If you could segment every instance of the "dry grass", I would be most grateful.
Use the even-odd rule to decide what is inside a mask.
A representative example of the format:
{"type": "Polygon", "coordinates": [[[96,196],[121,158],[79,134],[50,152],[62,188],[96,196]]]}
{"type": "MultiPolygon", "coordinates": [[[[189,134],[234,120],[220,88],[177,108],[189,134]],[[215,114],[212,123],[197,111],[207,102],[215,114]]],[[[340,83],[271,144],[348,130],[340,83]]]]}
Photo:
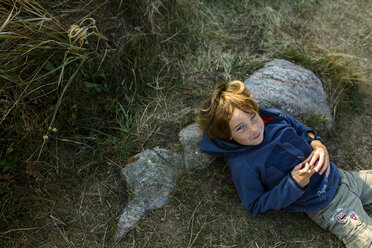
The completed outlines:
{"type": "Polygon", "coordinates": [[[294,214],[278,211],[256,216],[247,213],[237,196],[231,182],[228,169],[220,162],[213,163],[213,167],[198,169],[183,175],[178,188],[171,199],[164,208],[152,211],[146,217],[137,227],[128,234],[122,245],[128,247],[325,247],[323,246],[337,247],[340,243],[335,237],[323,231],[308,219],[305,214],[299,213],[294,214]]]}
{"type": "MultiPolygon", "coordinates": [[[[372,29],[371,16],[372,6],[367,1],[347,2],[324,2],[324,7],[316,11],[315,15],[309,21],[313,22],[312,28],[307,35],[316,45],[328,51],[329,55],[342,57],[353,60],[355,64],[359,66],[363,71],[366,70],[371,74],[371,58],[370,54],[372,53],[371,46],[372,37],[371,30],[372,29]]],[[[304,19],[305,25],[308,23],[304,19]]]]}
{"type": "Polygon", "coordinates": [[[299,38],[294,35],[290,35],[294,27],[298,28],[294,34],[301,35],[301,39],[305,42],[307,46],[324,51],[331,57],[341,58],[352,63],[357,68],[359,72],[365,75],[364,82],[371,83],[371,46],[370,44],[372,39],[371,30],[372,29],[371,16],[372,7],[368,1],[349,2],[335,1],[330,1],[326,3],[317,4],[315,1],[307,1],[299,4],[297,9],[289,13],[294,17],[289,19],[289,22],[284,28],[287,34],[292,38],[299,38]]]}
{"type": "MultiPolygon", "coordinates": [[[[221,160],[206,168],[200,168],[184,174],[167,205],[151,212],[119,243],[113,240],[118,218],[130,196],[118,172],[129,156],[145,147],[161,146],[172,147],[176,144],[179,130],[193,120],[198,103],[217,82],[245,78],[266,61],[276,56],[286,56],[282,51],[296,47],[309,49],[308,60],[298,61],[319,73],[327,83],[340,80],[330,72],[350,68],[345,61],[351,57],[364,78],[370,80],[370,34],[372,22],[367,1],[338,1],[324,2],[312,1],[280,2],[244,1],[240,3],[228,1],[171,1],[148,0],[144,1],[93,2],[64,1],[50,7],[53,13],[60,13],[61,19],[52,19],[60,29],[50,30],[61,36],[65,46],[50,42],[61,60],[70,46],[66,33],[71,24],[91,15],[95,17],[98,29],[108,40],[108,47],[95,57],[98,61],[84,64],[83,71],[96,81],[104,79],[90,71],[92,65],[99,66],[101,62],[108,85],[117,93],[112,101],[97,93],[95,87],[87,89],[93,102],[84,100],[84,104],[96,108],[95,101],[103,102],[105,106],[76,119],[93,127],[84,130],[74,121],[68,121],[66,125],[72,127],[69,132],[52,136],[44,148],[42,159],[31,167],[44,178],[36,183],[32,177],[28,177],[29,182],[15,186],[2,200],[0,244],[4,247],[344,247],[336,237],[322,230],[301,213],[292,214],[281,211],[272,212],[254,217],[245,211],[236,194],[226,167],[221,160]],[[113,113],[99,117],[109,110],[113,113]]],[[[356,108],[338,106],[336,131],[325,139],[333,161],[345,169],[367,169],[372,167],[371,148],[371,116],[371,86],[363,86],[362,93],[347,98],[356,108]]],[[[60,109],[67,113],[79,113],[73,106],[83,91],[72,93],[68,90],[60,109]]],[[[24,98],[7,98],[6,109],[21,109],[24,98]]],[[[47,27],[48,15],[34,26],[25,26],[24,37],[31,30],[47,27]]],[[[7,85],[18,79],[19,71],[10,76],[1,66],[0,75],[8,75],[7,85]]],[[[48,114],[41,133],[45,131],[53,115],[54,107],[48,114]]],[[[50,80],[53,84],[49,90],[55,89],[61,70],[50,80]]],[[[25,112],[24,121],[33,119],[33,113],[25,112]]],[[[342,80],[357,84],[345,73],[342,80]]],[[[64,86],[76,68],[64,77],[64,86]]],[[[15,44],[6,39],[0,46],[15,44]]],[[[1,26],[8,18],[9,14],[0,21],[1,26]]],[[[5,120],[12,120],[10,111],[5,120]]],[[[7,14],[14,5],[8,4],[7,14]]],[[[5,91],[1,83],[1,98],[5,91]]],[[[305,53],[300,49],[297,58],[305,53]]],[[[37,1],[27,1],[37,6],[37,1]]]]}

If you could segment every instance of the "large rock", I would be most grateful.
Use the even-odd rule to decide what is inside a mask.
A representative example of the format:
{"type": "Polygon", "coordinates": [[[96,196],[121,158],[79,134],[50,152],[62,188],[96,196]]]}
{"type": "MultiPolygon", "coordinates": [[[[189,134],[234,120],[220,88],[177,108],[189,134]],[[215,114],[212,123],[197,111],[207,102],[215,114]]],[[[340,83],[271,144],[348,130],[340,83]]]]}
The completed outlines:
{"type": "Polygon", "coordinates": [[[322,83],[315,74],[310,71],[285,60],[276,59],[265,64],[263,68],[253,73],[244,83],[251,93],[254,100],[258,103],[261,108],[266,108],[270,107],[277,108],[296,116],[323,116],[327,122],[327,126],[330,130],[333,124],[332,116],[322,83]]]}

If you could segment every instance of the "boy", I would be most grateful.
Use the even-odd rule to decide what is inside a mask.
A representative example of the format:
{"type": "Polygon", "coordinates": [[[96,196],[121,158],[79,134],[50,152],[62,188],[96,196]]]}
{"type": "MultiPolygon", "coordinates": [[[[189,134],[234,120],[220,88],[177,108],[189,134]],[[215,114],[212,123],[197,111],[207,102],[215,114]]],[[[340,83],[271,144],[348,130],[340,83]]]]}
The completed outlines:
{"type": "Polygon", "coordinates": [[[284,209],[288,211],[306,212],[309,217],[322,227],[328,229],[343,241],[347,247],[372,247],[372,219],[365,211],[363,206],[372,203],[372,170],[356,172],[350,172],[339,169],[330,161],[328,153],[319,136],[311,129],[305,126],[290,115],[281,111],[273,109],[259,109],[243,83],[239,81],[234,81],[225,85],[221,84],[217,85],[214,91],[201,108],[197,121],[204,134],[200,147],[201,151],[216,156],[223,155],[231,171],[232,179],[238,194],[245,208],[254,215],[272,210],[284,209]]]}

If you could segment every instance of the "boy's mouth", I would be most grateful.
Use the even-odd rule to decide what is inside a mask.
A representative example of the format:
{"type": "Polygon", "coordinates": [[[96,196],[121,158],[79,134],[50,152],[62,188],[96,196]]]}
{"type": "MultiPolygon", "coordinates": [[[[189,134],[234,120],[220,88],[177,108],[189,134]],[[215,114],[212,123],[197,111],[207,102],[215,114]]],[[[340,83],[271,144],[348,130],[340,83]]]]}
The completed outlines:
{"type": "Polygon", "coordinates": [[[261,132],[259,132],[258,135],[253,138],[253,140],[254,140],[259,138],[261,134],[261,132]]]}

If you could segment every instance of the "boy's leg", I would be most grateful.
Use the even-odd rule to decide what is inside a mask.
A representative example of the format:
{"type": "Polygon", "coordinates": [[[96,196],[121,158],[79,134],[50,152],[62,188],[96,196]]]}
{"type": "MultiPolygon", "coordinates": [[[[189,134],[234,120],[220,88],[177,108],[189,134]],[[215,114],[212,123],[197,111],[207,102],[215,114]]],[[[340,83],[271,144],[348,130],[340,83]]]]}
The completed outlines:
{"type": "Polygon", "coordinates": [[[340,179],[341,183],[346,183],[344,184],[348,185],[349,189],[359,197],[362,202],[363,205],[367,205],[372,203],[372,170],[362,170],[357,172],[355,171],[345,171],[341,169],[339,169],[340,175],[340,179]]]}
{"type": "Polygon", "coordinates": [[[372,170],[363,170],[358,172],[358,176],[360,177],[363,183],[362,184],[361,191],[361,195],[360,197],[363,204],[363,205],[367,205],[372,203],[372,170]]]}
{"type": "Polygon", "coordinates": [[[333,199],[327,207],[317,211],[307,213],[311,219],[324,228],[328,229],[337,236],[349,247],[372,247],[372,219],[364,210],[363,205],[370,203],[371,199],[371,187],[368,183],[371,183],[371,172],[367,173],[348,172],[346,171],[340,170],[340,184],[336,193],[333,199]],[[360,199],[363,194],[363,201],[360,199]]]}

